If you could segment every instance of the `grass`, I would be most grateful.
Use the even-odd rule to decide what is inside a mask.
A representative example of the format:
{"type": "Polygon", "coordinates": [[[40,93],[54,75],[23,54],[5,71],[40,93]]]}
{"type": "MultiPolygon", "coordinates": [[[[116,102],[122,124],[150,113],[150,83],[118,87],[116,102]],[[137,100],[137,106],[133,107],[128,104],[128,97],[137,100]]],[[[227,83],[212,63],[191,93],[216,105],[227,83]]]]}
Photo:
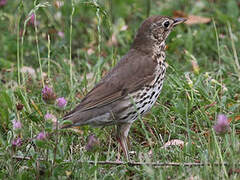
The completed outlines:
{"type": "Polygon", "coordinates": [[[23,1],[8,1],[6,5],[0,8],[1,24],[0,45],[2,49],[0,53],[0,119],[1,123],[0,132],[0,179],[81,179],[211,179],[239,179],[240,145],[239,137],[240,123],[239,51],[240,47],[239,2],[233,0],[213,1],[188,1],[184,0],[176,1],[141,1],[133,0],[128,2],[122,1],[79,1],[73,0],[60,5],[56,3],[61,1],[48,2],[42,1],[27,2],[23,1]],[[149,115],[134,123],[129,133],[130,150],[134,152],[131,156],[133,162],[161,162],[192,163],[199,162],[207,164],[203,166],[186,166],[182,165],[175,167],[169,166],[153,167],[149,165],[136,166],[124,165],[99,165],[96,161],[116,161],[118,145],[115,136],[115,127],[98,128],[82,127],[76,132],[70,130],[56,133],[51,139],[40,141],[35,140],[31,143],[25,142],[19,147],[13,148],[12,140],[18,136],[24,140],[34,137],[41,131],[52,132],[52,124],[44,119],[45,113],[52,113],[60,120],[63,115],[75,106],[102,76],[107,73],[127,51],[140,24],[148,15],[159,14],[172,16],[176,10],[181,10],[187,14],[209,17],[213,20],[209,24],[184,25],[178,26],[168,39],[167,60],[169,65],[161,96],[149,115]],[[64,109],[59,109],[56,105],[47,104],[42,100],[41,91],[44,84],[53,88],[58,97],[64,97],[69,101],[64,109]],[[224,135],[218,136],[212,128],[218,114],[225,114],[230,121],[231,131],[224,135]],[[100,142],[94,150],[86,152],[87,137],[91,134],[95,134],[100,142]],[[166,149],[160,147],[173,138],[184,142],[183,146],[171,146],[166,149]],[[24,66],[31,67],[36,71],[34,76],[19,71],[24,66]],[[22,124],[20,131],[14,130],[11,122],[15,119],[20,120],[22,124]],[[35,23],[38,25],[29,24],[28,18],[34,11],[36,15],[35,23]],[[29,160],[23,161],[14,160],[14,156],[33,157],[29,160]],[[192,62],[198,63],[199,68],[194,70],[192,62]],[[23,105],[23,110],[16,110],[19,104],[23,105]],[[90,160],[95,161],[95,166],[86,162],[90,160]],[[43,161],[36,160],[43,157],[43,161]],[[213,163],[220,163],[219,167],[213,163]]]}

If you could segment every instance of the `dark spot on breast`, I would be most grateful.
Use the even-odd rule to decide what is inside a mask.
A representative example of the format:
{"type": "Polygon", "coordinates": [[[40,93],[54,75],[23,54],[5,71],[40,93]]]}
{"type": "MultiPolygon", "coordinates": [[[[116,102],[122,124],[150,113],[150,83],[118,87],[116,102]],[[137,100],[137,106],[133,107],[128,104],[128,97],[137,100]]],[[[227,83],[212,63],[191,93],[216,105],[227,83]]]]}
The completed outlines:
{"type": "Polygon", "coordinates": [[[163,68],[161,75],[164,76],[166,70],[164,69],[163,68]]]}
{"type": "Polygon", "coordinates": [[[161,74],[159,74],[154,84],[156,84],[159,80],[161,76],[159,75],[161,74]]]}
{"type": "Polygon", "coordinates": [[[146,106],[148,103],[149,102],[145,102],[142,106],[142,108],[146,106]]]}
{"type": "Polygon", "coordinates": [[[136,103],[138,104],[142,104],[145,100],[149,98],[149,95],[144,97],[138,102],[136,103]]]}
{"type": "Polygon", "coordinates": [[[161,55],[164,60],[165,58],[165,53],[163,52],[161,52],[161,55]]]}
{"type": "Polygon", "coordinates": [[[141,100],[145,95],[146,97],[147,92],[144,92],[140,97],[141,100]]]}
{"type": "Polygon", "coordinates": [[[160,58],[161,58],[161,54],[156,54],[155,56],[155,60],[156,60],[160,58]]]}
{"type": "Polygon", "coordinates": [[[162,65],[162,61],[160,61],[159,64],[160,68],[162,65]]]}
{"type": "Polygon", "coordinates": [[[153,95],[154,97],[155,92],[154,90],[151,94],[150,99],[152,99],[153,95]]]}

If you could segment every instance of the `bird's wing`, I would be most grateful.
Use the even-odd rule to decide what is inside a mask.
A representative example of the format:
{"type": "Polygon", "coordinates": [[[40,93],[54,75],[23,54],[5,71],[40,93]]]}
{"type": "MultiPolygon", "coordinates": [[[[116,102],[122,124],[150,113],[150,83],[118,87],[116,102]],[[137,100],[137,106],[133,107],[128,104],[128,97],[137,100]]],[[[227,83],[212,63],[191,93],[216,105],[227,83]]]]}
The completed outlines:
{"type": "Polygon", "coordinates": [[[140,54],[134,50],[130,50],[130,52],[120,60],[118,64],[85,96],[77,107],[72,111],[68,113],[65,117],[66,117],[77,111],[84,111],[89,110],[95,108],[99,108],[103,106],[107,105],[120,99],[126,96],[130,93],[135,91],[145,85],[151,83],[154,78],[154,73],[155,65],[152,60],[151,57],[144,54],[140,54]]]}

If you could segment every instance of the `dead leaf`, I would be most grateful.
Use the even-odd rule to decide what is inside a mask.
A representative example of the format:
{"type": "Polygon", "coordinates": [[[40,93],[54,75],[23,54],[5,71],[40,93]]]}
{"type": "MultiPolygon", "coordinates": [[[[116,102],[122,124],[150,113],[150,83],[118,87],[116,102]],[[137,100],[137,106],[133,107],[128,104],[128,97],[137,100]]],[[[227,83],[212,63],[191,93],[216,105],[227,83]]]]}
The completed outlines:
{"type": "Polygon", "coordinates": [[[184,23],[188,25],[201,24],[205,24],[210,22],[211,20],[211,18],[199,16],[193,15],[188,15],[185,13],[181,11],[174,11],[174,17],[183,17],[187,18],[187,21],[184,23]]]}
{"type": "Polygon", "coordinates": [[[235,121],[239,121],[240,119],[240,115],[236,116],[235,117],[235,121]]]}
{"type": "Polygon", "coordinates": [[[235,169],[231,168],[230,168],[228,172],[229,175],[231,175],[235,173],[238,174],[240,174],[240,169],[238,168],[235,169]]]}
{"type": "Polygon", "coordinates": [[[80,127],[72,127],[71,130],[81,135],[83,135],[84,132],[83,131],[80,127]]]}
{"type": "Polygon", "coordinates": [[[172,140],[171,140],[166,143],[161,147],[162,149],[165,148],[165,149],[171,146],[180,146],[182,148],[184,145],[184,141],[178,139],[174,139],[172,140]]]}
{"type": "Polygon", "coordinates": [[[214,102],[210,104],[204,106],[205,111],[206,110],[216,105],[217,103],[218,102],[214,102]]]}
{"type": "Polygon", "coordinates": [[[201,24],[205,24],[210,22],[211,20],[211,18],[199,16],[192,15],[188,15],[190,16],[187,16],[187,21],[185,23],[188,25],[201,24]]]}
{"type": "Polygon", "coordinates": [[[234,120],[235,121],[239,121],[240,119],[240,115],[238,115],[233,118],[235,119],[231,118],[228,118],[228,121],[229,123],[233,121],[234,120]]]}

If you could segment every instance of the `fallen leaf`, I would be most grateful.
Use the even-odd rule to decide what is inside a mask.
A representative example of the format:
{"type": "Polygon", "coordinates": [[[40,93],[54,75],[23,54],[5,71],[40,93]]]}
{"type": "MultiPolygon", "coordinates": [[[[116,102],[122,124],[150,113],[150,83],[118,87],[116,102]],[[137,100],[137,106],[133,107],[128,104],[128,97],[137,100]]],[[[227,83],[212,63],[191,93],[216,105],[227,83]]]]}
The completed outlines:
{"type": "Polygon", "coordinates": [[[236,121],[240,120],[240,115],[236,116],[235,117],[235,121],[236,121]]]}
{"type": "Polygon", "coordinates": [[[217,103],[218,102],[214,102],[210,104],[204,106],[205,111],[206,110],[216,105],[217,103]]]}
{"type": "Polygon", "coordinates": [[[174,11],[174,17],[183,17],[187,18],[187,21],[184,23],[188,25],[201,24],[205,24],[210,22],[211,20],[211,18],[200,16],[192,15],[188,15],[185,13],[181,11],[174,11]]]}
{"type": "Polygon", "coordinates": [[[80,127],[72,127],[71,130],[81,135],[83,135],[84,132],[83,131],[80,127]]]}
{"type": "Polygon", "coordinates": [[[165,149],[171,146],[178,146],[183,147],[184,145],[184,141],[176,139],[172,139],[174,140],[171,140],[164,144],[161,148],[165,148],[165,149]]]}
{"type": "Polygon", "coordinates": [[[231,175],[235,173],[238,174],[240,174],[240,169],[238,168],[236,169],[230,168],[228,172],[229,175],[231,175]]]}
{"type": "Polygon", "coordinates": [[[239,121],[240,119],[240,115],[238,115],[233,118],[235,119],[231,118],[228,118],[228,121],[229,123],[233,121],[239,121]]]}
{"type": "Polygon", "coordinates": [[[205,24],[210,22],[212,20],[210,18],[206,17],[191,15],[190,14],[187,18],[187,21],[185,22],[187,25],[200,24],[205,24]]]}

